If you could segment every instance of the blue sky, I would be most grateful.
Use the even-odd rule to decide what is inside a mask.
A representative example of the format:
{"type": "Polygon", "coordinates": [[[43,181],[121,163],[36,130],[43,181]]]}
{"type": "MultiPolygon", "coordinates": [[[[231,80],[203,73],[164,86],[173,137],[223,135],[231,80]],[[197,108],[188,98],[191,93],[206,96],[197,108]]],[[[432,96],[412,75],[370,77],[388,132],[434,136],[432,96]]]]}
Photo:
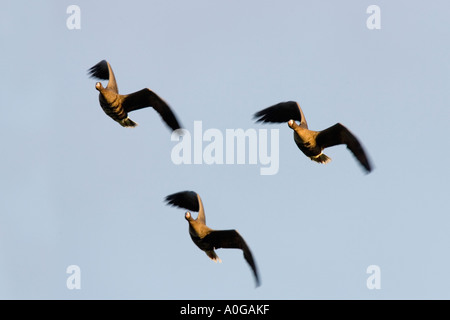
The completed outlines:
{"type": "Polygon", "coordinates": [[[449,170],[444,168],[450,155],[448,146],[449,126],[449,29],[447,1],[396,1],[317,1],[193,1],[110,2],[106,1],[48,1],[44,4],[4,1],[0,15],[2,47],[1,74],[3,124],[0,128],[2,146],[0,191],[0,299],[448,299],[450,237],[448,204],[449,170]],[[123,128],[105,115],[99,106],[95,80],[88,78],[86,70],[104,58],[112,64],[121,94],[125,94],[149,87],[169,103],[185,128],[193,133],[194,121],[201,121],[203,130],[252,129],[279,129],[279,171],[273,175],[260,176],[260,166],[249,164],[175,165],[170,156],[176,142],[170,140],[170,132],[152,108],[135,111],[129,117],[140,124],[134,129],[123,128]],[[310,161],[296,147],[287,124],[256,124],[252,117],[256,111],[282,101],[299,101],[311,130],[322,130],[340,121],[357,135],[364,145],[376,169],[367,176],[344,145],[326,150],[333,162],[323,166],[310,161]],[[251,248],[261,276],[261,286],[255,289],[251,270],[238,250],[216,250],[223,263],[215,264],[191,242],[183,210],[166,206],[163,202],[165,195],[184,190],[195,190],[202,197],[208,225],[215,229],[238,229],[251,248]],[[381,9],[381,30],[368,30],[366,9],[375,3],[381,9]],[[81,289],[68,289],[66,268],[74,264],[80,268],[81,289]],[[66,8],[74,4],[80,7],[80,29],[68,30],[66,8]],[[375,265],[380,268],[381,289],[367,288],[367,267],[375,265]]]}

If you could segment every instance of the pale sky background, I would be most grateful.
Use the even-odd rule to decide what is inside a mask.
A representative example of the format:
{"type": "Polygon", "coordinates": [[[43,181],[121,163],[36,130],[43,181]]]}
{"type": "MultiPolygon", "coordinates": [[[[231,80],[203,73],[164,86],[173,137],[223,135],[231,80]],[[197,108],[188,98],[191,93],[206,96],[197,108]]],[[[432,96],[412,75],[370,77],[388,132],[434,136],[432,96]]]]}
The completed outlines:
{"type": "Polygon", "coordinates": [[[449,299],[450,271],[449,149],[450,120],[450,26],[448,1],[144,1],[60,1],[32,2],[3,0],[0,15],[1,49],[0,72],[2,124],[0,130],[2,153],[0,160],[0,299],[449,299]],[[101,111],[94,79],[88,78],[86,70],[104,58],[112,64],[121,94],[125,94],[149,87],[168,102],[187,131],[193,129],[194,121],[202,121],[203,129],[279,129],[279,170],[276,175],[261,176],[260,165],[175,165],[172,161],[170,131],[151,107],[131,113],[129,117],[140,124],[136,129],[123,128],[101,111]],[[376,168],[367,176],[345,146],[330,147],[326,153],[333,161],[325,166],[312,162],[297,149],[287,124],[255,125],[252,116],[258,110],[288,99],[300,102],[311,130],[322,130],[340,121],[359,137],[376,168]],[[202,197],[208,224],[213,229],[237,229],[249,244],[261,274],[261,286],[255,289],[253,275],[239,250],[216,250],[223,263],[215,264],[191,242],[183,210],[164,205],[165,195],[184,190],[195,190],[202,197]],[[74,4],[81,8],[81,30],[68,30],[66,7],[74,4]],[[374,4],[381,8],[381,30],[368,30],[366,7],[374,4]],[[77,264],[81,271],[81,289],[68,290],[66,267],[77,264]],[[368,290],[366,268],[376,264],[381,270],[381,289],[368,290]]]}

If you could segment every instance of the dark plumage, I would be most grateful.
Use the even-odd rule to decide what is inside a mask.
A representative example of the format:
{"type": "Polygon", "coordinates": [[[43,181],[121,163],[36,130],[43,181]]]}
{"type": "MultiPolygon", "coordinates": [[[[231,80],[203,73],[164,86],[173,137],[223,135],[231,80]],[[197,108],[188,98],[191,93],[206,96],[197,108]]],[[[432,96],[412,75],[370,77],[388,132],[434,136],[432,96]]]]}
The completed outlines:
{"type": "Polygon", "coordinates": [[[168,126],[173,130],[179,129],[180,125],[176,117],[166,102],[155,93],[147,88],[141,90],[127,95],[119,95],[118,89],[114,74],[110,65],[106,60],[103,60],[88,70],[90,77],[102,80],[108,80],[108,84],[105,89],[100,82],[97,82],[95,87],[100,92],[99,97],[100,104],[105,113],[124,127],[134,127],[138,124],[128,118],[128,113],[140,109],[148,107],[152,107],[157,111],[168,126]]]}
{"type": "Polygon", "coordinates": [[[342,124],[338,123],[322,131],[313,131],[308,129],[306,119],[300,106],[296,101],[289,101],[287,102],[282,102],[257,112],[254,116],[257,122],[264,122],[278,123],[287,122],[290,128],[294,130],[294,140],[300,150],[312,160],[321,163],[326,163],[332,160],[322,152],[327,147],[343,144],[350,150],[368,174],[373,169],[366,154],[362,146],[356,137],[345,127],[342,124]],[[299,125],[294,121],[300,121],[299,125]]]}
{"type": "Polygon", "coordinates": [[[222,262],[214,250],[221,248],[228,248],[241,249],[245,259],[248,263],[253,271],[257,287],[260,283],[257,268],[250,250],[248,246],[240,234],[235,230],[214,230],[208,227],[206,224],[205,214],[201,198],[195,191],[183,191],[167,196],[165,199],[168,205],[170,205],[198,212],[197,219],[194,219],[189,211],[184,215],[189,224],[189,233],[193,242],[202,250],[207,254],[209,258],[216,262],[222,262]]]}

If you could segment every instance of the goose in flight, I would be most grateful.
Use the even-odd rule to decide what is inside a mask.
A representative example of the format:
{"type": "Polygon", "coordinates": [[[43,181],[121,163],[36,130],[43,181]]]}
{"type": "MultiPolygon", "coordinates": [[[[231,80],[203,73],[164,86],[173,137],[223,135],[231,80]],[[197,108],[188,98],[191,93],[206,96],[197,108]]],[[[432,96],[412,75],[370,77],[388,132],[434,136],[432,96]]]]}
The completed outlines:
{"type": "Polygon", "coordinates": [[[173,130],[179,129],[180,127],[178,120],[166,102],[150,89],[146,88],[127,95],[122,95],[118,93],[118,88],[113,71],[110,64],[106,60],[102,60],[97,64],[89,69],[88,72],[91,78],[96,78],[102,80],[109,80],[105,89],[100,82],[96,83],[95,87],[99,92],[99,99],[101,107],[107,115],[124,127],[136,127],[137,123],[128,118],[129,112],[148,107],[153,107],[160,115],[165,123],[173,130]]]}
{"type": "Polygon", "coordinates": [[[168,195],[165,199],[168,205],[174,206],[197,212],[199,213],[196,219],[194,219],[189,211],[186,212],[185,217],[189,224],[189,233],[193,242],[202,250],[207,254],[207,256],[215,262],[222,262],[214,250],[221,248],[228,248],[241,249],[245,259],[250,266],[253,272],[257,287],[260,283],[257,268],[250,250],[248,246],[238,231],[233,229],[229,230],[214,230],[208,227],[206,224],[205,214],[201,198],[195,191],[184,191],[168,195]]]}
{"type": "Polygon", "coordinates": [[[372,171],[372,167],[366,154],[361,144],[358,140],[346,127],[339,123],[321,131],[313,131],[308,129],[306,119],[300,106],[296,101],[289,101],[287,102],[282,102],[259,111],[254,116],[257,122],[261,122],[278,123],[287,122],[289,127],[294,130],[294,140],[299,149],[312,160],[319,163],[327,163],[332,160],[322,152],[325,148],[341,144],[345,144],[362,166],[367,174],[372,171]],[[295,123],[299,120],[299,124],[295,123]]]}

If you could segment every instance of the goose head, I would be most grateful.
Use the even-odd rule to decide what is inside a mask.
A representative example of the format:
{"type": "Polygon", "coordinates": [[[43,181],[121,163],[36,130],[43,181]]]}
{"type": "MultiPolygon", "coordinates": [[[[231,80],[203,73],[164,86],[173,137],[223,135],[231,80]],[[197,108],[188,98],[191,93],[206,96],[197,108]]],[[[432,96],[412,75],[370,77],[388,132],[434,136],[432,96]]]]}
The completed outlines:
{"type": "Polygon", "coordinates": [[[95,86],[95,87],[98,91],[102,91],[100,90],[104,89],[101,83],[99,82],[97,82],[95,86]]]}
{"type": "Polygon", "coordinates": [[[192,221],[193,219],[191,214],[188,210],[185,214],[185,219],[188,221],[192,221]]]}
{"type": "Polygon", "coordinates": [[[291,119],[291,120],[288,121],[288,126],[293,129],[298,126],[295,121],[291,119]]]}

